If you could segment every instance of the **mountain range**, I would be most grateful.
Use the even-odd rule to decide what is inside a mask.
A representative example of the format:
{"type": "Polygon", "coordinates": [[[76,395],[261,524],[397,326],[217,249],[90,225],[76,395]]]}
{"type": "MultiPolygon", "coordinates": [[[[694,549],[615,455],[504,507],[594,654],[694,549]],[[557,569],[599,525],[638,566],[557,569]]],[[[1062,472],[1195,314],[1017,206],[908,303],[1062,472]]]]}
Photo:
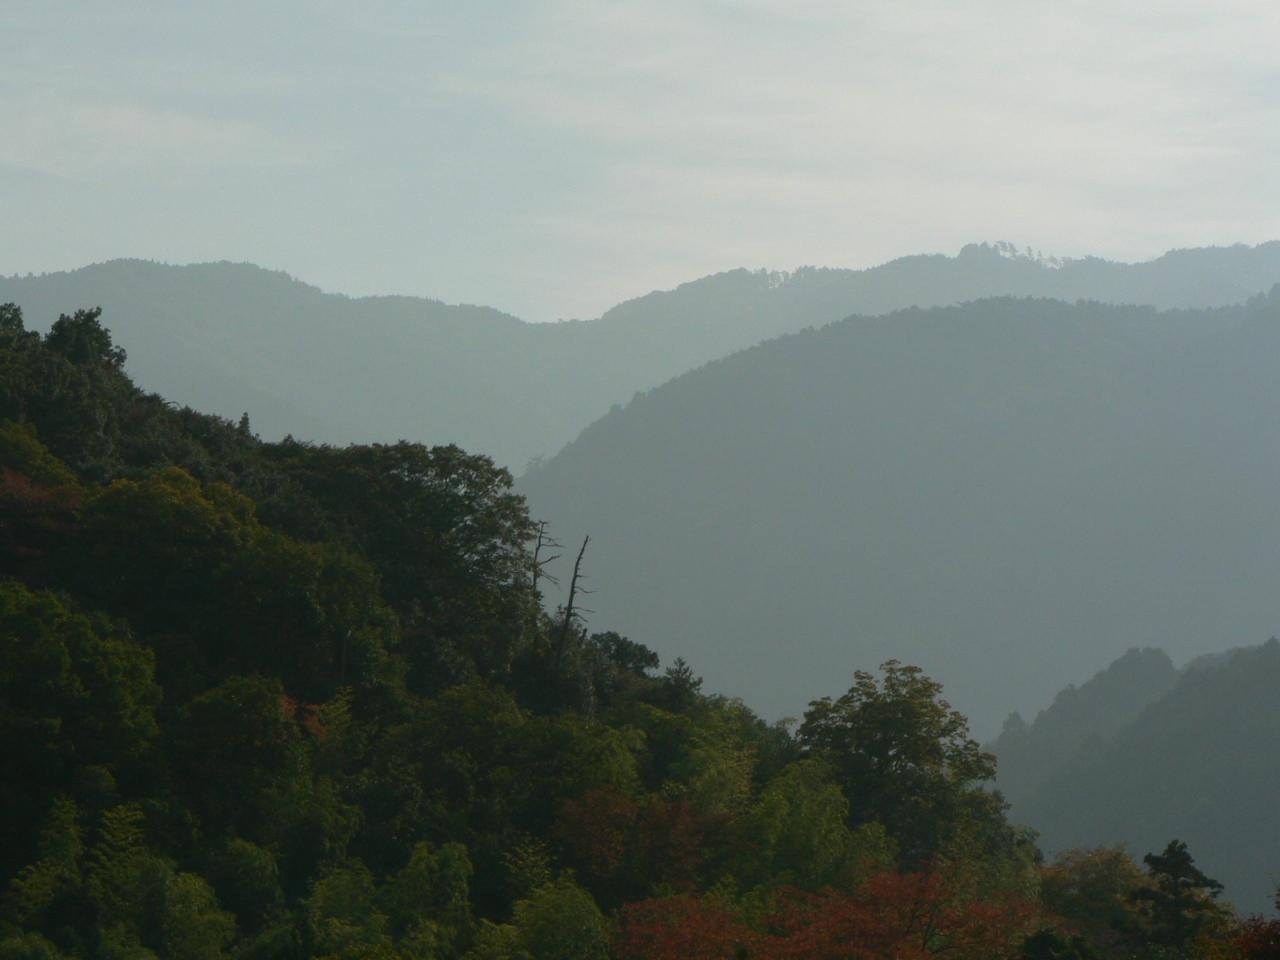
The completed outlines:
{"type": "Polygon", "coordinates": [[[1014,818],[1035,828],[1047,853],[1115,841],[1140,854],[1182,838],[1240,906],[1260,910],[1274,887],[1280,646],[1240,647],[1276,632],[1280,570],[1280,393],[1280,244],[1173,252],[1146,264],[1045,260],[1001,245],[965,247],[957,257],[910,257],[869,270],[732,271],[626,302],[595,320],[532,325],[490,309],[406,297],[344,298],[244,263],[178,267],[122,260],[61,274],[0,278],[0,302],[19,302],[37,329],[75,307],[101,304],[138,382],[177,401],[234,418],[248,410],[257,433],[330,443],[404,438],[462,445],[516,469],[533,459],[517,487],[565,548],[550,572],[566,587],[574,548],[589,534],[580,613],[667,656],[684,655],[711,691],[733,693],[770,718],[799,715],[810,697],[846,689],[853,673],[892,658],[921,665],[986,737],[1009,711],[1053,701],[1029,724],[1014,716],[992,742],[1014,818]],[[1078,686],[1061,685],[1114,658],[1114,663],[1078,686]]]}
{"type": "Polygon", "coordinates": [[[665,653],[681,650],[715,689],[737,692],[769,716],[797,715],[815,690],[840,689],[852,670],[896,655],[936,674],[981,733],[993,732],[1007,711],[1045,701],[1059,683],[1134,645],[1161,645],[1180,658],[1265,636],[1279,618],[1271,595],[1280,521],[1271,497],[1276,471],[1276,298],[1257,296],[1280,278],[1280,243],[1172,252],[1145,264],[1048,260],[1001,245],[970,245],[955,256],[911,256],[867,270],[730,271],[620,304],[596,320],[533,325],[490,309],[405,297],[344,298],[254,266],[223,263],[180,267],[120,260],[67,273],[0,279],[0,301],[17,301],[35,329],[74,306],[101,305],[139,383],[176,401],[234,418],[246,410],[256,433],[335,443],[358,440],[454,442],[515,469],[540,454],[519,488],[565,544],[589,533],[588,604],[602,621],[665,653]]]}
{"type": "Polygon", "coordinates": [[[247,410],[259,435],[336,443],[398,439],[462,445],[520,473],[532,458],[552,455],[610,408],[697,366],[782,334],[832,323],[853,314],[876,314],[911,306],[939,306],[1002,294],[1202,308],[1238,302],[1280,280],[1280,242],[1261,245],[1174,251],[1147,263],[1121,264],[1093,258],[1059,261],[1017,252],[1007,244],[967,246],[956,256],[908,256],[867,270],[803,268],[790,273],[733,270],[623,302],[595,320],[532,324],[492,309],[396,296],[353,298],[323,292],[284,274],[234,262],[176,266],[122,259],[63,273],[0,278],[0,301],[20,304],[32,328],[45,330],[63,310],[102,305],[105,323],[130,351],[130,372],[141,385],[181,404],[236,419],[247,410]]]}
{"type": "Polygon", "coordinates": [[[737,692],[769,716],[799,715],[813,690],[837,691],[853,673],[892,658],[918,664],[945,683],[952,701],[987,736],[1010,709],[1046,702],[1066,678],[1079,677],[1132,646],[1160,646],[1179,659],[1268,637],[1280,621],[1280,508],[1275,493],[1280,467],[1280,290],[1235,307],[1187,311],[1006,297],[850,320],[770,341],[677,378],[604,417],[518,484],[534,510],[566,544],[592,536],[586,563],[591,608],[602,621],[665,653],[676,643],[714,689],[737,692]]]}

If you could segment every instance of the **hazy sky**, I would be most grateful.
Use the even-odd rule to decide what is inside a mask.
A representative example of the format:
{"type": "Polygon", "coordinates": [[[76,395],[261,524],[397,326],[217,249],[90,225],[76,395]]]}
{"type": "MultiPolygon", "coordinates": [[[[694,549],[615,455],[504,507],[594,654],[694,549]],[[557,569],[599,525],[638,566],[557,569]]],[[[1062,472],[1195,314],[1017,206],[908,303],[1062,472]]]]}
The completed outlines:
{"type": "Polygon", "coordinates": [[[1171,0],[1128,4],[1087,0],[793,0],[609,2],[248,2],[4,0],[0,5],[0,274],[60,269],[124,255],[172,261],[247,259],[347,293],[400,292],[497,306],[532,320],[593,316],[622,299],[728,267],[864,266],[909,252],[953,252],[968,241],[1004,239],[1055,254],[1144,259],[1170,247],[1280,238],[1280,5],[1273,0],[1171,0]]]}

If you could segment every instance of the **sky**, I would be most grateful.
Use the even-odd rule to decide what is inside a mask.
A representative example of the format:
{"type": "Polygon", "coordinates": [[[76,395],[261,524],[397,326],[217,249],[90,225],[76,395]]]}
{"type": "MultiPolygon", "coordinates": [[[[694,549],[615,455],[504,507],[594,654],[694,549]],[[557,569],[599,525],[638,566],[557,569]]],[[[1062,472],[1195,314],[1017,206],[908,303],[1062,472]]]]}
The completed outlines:
{"type": "Polygon", "coordinates": [[[1271,0],[1153,0],[1139,4],[1077,0],[683,0],[500,2],[240,2],[6,0],[0,7],[0,274],[44,272],[125,256],[175,262],[247,260],[349,295],[400,293],[495,306],[530,321],[593,317],[624,299],[732,267],[867,266],[913,252],[955,252],[967,242],[1005,240],[1052,255],[1144,260],[1172,248],[1280,239],[1280,5],[1271,0]]]}

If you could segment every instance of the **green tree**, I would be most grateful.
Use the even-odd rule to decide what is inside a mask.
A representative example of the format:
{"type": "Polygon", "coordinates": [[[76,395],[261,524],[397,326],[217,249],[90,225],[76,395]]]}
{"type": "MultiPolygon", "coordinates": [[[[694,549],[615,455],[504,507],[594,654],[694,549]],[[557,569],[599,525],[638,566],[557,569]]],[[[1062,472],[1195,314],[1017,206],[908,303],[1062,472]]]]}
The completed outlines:
{"type": "Polygon", "coordinates": [[[219,907],[215,893],[207,881],[194,873],[176,872],[169,870],[158,871],[149,894],[154,934],[150,942],[159,956],[176,960],[220,960],[237,933],[233,916],[219,907]]]}
{"type": "Polygon", "coordinates": [[[83,831],[79,822],[79,810],[70,799],[63,797],[55,801],[39,836],[39,859],[20,870],[4,892],[0,914],[5,922],[29,930],[40,930],[55,943],[73,948],[88,941],[87,916],[90,912],[86,902],[82,870],[84,848],[83,831]]]}
{"type": "Polygon", "coordinates": [[[307,928],[312,956],[350,958],[354,960],[388,951],[391,945],[387,930],[388,918],[378,908],[375,881],[367,869],[357,861],[333,867],[315,883],[306,905],[307,928]]]}
{"type": "Polygon", "coordinates": [[[291,691],[313,701],[328,698],[342,685],[369,682],[382,667],[383,641],[393,635],[394,619],[380,603],[373,571],[356,556],[336,547],[301,543],[266,527],[256,518],[254,502],[223,483],[204,485],[179,468],[168,468],[139,481],[119,480],[92,498],[85,507],[76,581],[80,591],[104,608],[124,616],[159,649],[161,674],[167,687],[185,697],[225,676],[258,671],[280,677],[291,691]]]}
{"type": "Polygon", "coordinates": [[[234,913],[242,930],[255,933],[284,910],[284,899],[277,860],[270,850],[239,837],[233,837],[208,857],[204,873],[213,884],[219,901],[234,913]]]}
{"type": "Polygon", "coordinates": [[[403,442],[392,445],[354,446],[342,449],[283,444],[274,452],[279,466],[310,498],[264,504],[264,515],[301,536],[339,538],[349,543],[374,564],[384,596],[400,614],[405,625],[403,651],[409,663],[411,687],[430,693],[477,673],[489,677],[506,675],[537,602],[525,549],[534,528],[521,497],[511,492],[512,476],[485,457],[470,455],[455,446],[429,447],[403,442]]]}
{"type": "Polygon", "coordinates": [[[101,952],[108,956],[138,956],[143,949],[173,960],[220,960],[236,933],[233,916],[220,908],[213,890],[204,879],[194,874],[176,872],[170,862],[155,853],[147,843],[145,818],[137,804],[123,804],[104,812],[99,829],[99,838],[91,852],[87,876],[88,892],[97,914],[101,952]]]}
{"type": "Polygon", "coordinates": [[[1118,957],[1127,953],[1130,944],[1141,937],[1142,920],[1134,895],[1149,885],[1149,880],[1125,850],[1119,847],[1102,847],[1094,849],[1066,851],[1042,869],[1040,879],[1041,901],[1047,913],[1062,920],[1067,926],[1107,956],[1118,957]]]}
{"type": "Polygon", "coordinates": [[[894,850],[881,825],[872,821],[852,831],[847,824],[849,804],[839,786],[833,781],[830,768],[822,760],[808,759],[792,763],[767,784],[736,828],[740,850],[737,872],[746,887],[792,885],[811,890],[832,886],[848,889],[872,871],[891,867],[895,861],[894,850]]]}
{"type": "Polygon", "coordinates": [[[76,364],[105,364],[115,368],[123,367],[127,355],[122,348],[114,346],[109,331],[100,322],[102,311],[101,306],[87,310],[78,310],[71,316],[63,314],[52,326],[44,340],[45,346],[76,364]]]}
{"type": "Polygon", "coordinates": [[[0,834],[0,864],[10,871],[32,860],[39,826],[59,794],[95,804],[108,801],[119,785],[145,776],[158,730],[154,713],[161,694],[152,677],[152,659],[149,652],[121,637],[117,626],[73,612],[61,598],[9,581],[0,581],[0,751],[5,759],[6,775],[0,779],[0,819],[7,827],[0,834]]]}
{"type": "Polygon", "coordinates": [[[825,698],[811,703],[798,732],[799,740],[811,756],[824,760],[832,766],[850,804],[849,824],[855,826],[878,821],[887,828],[907,866],[916,864],[942,851],[967,819],[978,817],[1002,822],[1002,811],[979,786],[995,775],[995,758],[969,736],[966,719],[941,698],[941,685],[925,676],[919,668],[890,660],[881,666],[882,678],[858,670],[853,687],[838,699],[825,698]]]}
{"type": "Polygon", "coordinates": [[[608,960],[609,928],[606,920],[588,893],[568,879],[559,879],[537,890],[527,899],[517,903],[513,923],[517,933],[517,942],[530,960],[608,960]]]}
{"type": "Polygon", "coordinates": [[[453,956],[458,954],[460,946],[471,937],[472,925],[469,898],[469,886],[473,870],[465,847],[456,843],[447,844],[434,852],[427,843],[416,845],[405,867],[389,878],[378,891],[378,900],[389,920],[391,934],[398,940],[432,944],[433,951],[453,956]]]}
{"type": "Polygon", "coordinates": [[[300,794],[309,775],[309,757],[293,709],[279,681],[259,676],[233,676],[185,704],[169,731],[169,751],[188,807],[201,817],[207,830],[239,834],[260,840],[270,836],[273,808],[278,797],[300,794]],[[212,783],[205,779],[204,771],[218,770],[219,775],[212,783]]]}
{"type": "Polygon", "coordinates": [[[1149,853],[1143,859],[1153,884],[1137,889],[1131,896],[1134,902],[1140,905],[1148,921],[1147,939],[1155,945],[1172,949],[1179,955],[1191,956],[1198,940],[1222,925],[1227,911],[1216,901],[1223,888],[1221,883],[1208,877],[1196,865],[1184,842],[1172,839],[1161,853],[1149,853]]]}

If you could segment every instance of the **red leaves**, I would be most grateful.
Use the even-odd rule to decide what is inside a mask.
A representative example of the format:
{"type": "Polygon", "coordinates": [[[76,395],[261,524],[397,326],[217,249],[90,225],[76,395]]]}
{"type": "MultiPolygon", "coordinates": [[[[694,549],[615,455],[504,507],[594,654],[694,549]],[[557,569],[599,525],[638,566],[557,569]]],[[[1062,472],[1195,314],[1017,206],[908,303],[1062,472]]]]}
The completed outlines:
{"type": "Polygon", "coordinates": [[[994,958],[1013,955],[1034,912],[1033,905],[1013,900],[979,901],[959,895],[946,872],[936,871],[909,874],[883,873],[874,876],[852,894],[828,889],[815,895],[792,890],[783,894],[774,922],[785,940],[772,955],[780,960],[919,960],[935,956],[994,958]]]}
{"type": "MultiPolygon", "coordinates": [[[[1238,934],[1234,941],[1234,945],[1244,960],[1280,960],[1280,919],[1266,919],[1260,916],[1251,916],[1244,921],[1238,934]]],[[[1276,894],[1276,909],[1280,912],[1280,892],[1276,894]]]]}
{"type": "Polygon", "coordinates": [[[683,895],[633,904],[623,908],[616,951],[621,960],[730,960],[734,958],[762,958],[776,956],[769,950],[776,938],[753,930],[729,907],[710,898],[683,895]]]}
{"type": "Polygon", "coordinates": [[[608,786],[592,791],[580,800],[568,800],[563,809],[557,831],[566,847],[570,863],[594,890],[604,894],[605,901],[619,902],[646,895],[655,883],[679,890],[692,890],[707,854],[708,836],[718,825],[716,819],[698,815],[684,799],[668,799],[653,795],[637,799],[608,786]]]}
{"type": "Polygon", "coordinates": [[[628,838],[634,836],[640,816],[640,805],[637,800],[615,789],[601,788],[590,792],[580,800],[570,800],[565,803],[560,820],[559,831],[568,849],[572,861],[582,876],[596,882],[609,879],[622,864],[628,844],[628,838]]]}
{"type": "Polygon", "coordinates": [[[851,893],[829,889],[815,894],[789,888],[776,895],[770,913],[757,924],[749,924],[730,907],[712,899],[684,896],[633,904],[624,909],[617,950],[624,960],[879,960],[927,960],[937,956],[991,960],[1014,955],[1036,912],[1031,902],[1010,899],[978,900],[960,893],[953,873],[945,868],[914,874],[881,873],[851,893]]]}
{"type": "Polygon", "coordinates": [[[50,548],[67,540],[75,529],[75,513],[81,505],[81,495],[77,489],[69,485],[47,485],[38,483],[25,474],[6,466],[0,466],[0,570],[29,573],[29,561],[43,557],[50,548]]]}

